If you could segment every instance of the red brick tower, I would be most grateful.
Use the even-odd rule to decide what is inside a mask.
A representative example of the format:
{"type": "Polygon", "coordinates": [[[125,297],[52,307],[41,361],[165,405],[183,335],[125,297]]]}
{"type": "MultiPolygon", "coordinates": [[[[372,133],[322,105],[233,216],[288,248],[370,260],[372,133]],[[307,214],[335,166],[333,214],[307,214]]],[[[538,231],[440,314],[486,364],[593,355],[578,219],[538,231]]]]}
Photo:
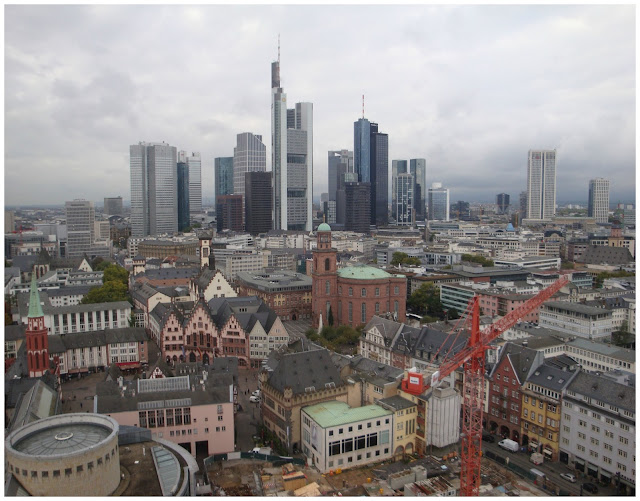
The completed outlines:
{"type": "Polygon", "coordinates": [[[337,279],[337,250],[331,247],[331,228],[327,223],[321,223],[317,230],[317,248],[313,251],[312,292],[312,307],[313,327],[318,328],[321,314],[323,326],[329,325],[329,311],[330,309],[334,320],[334,324],[337,324],[338,315],[337,306],[338,302],[337,279]]]}
{"type": "Polygon", "coordinates": [[[40,304],[40,300],[36,280],[35,271],[32,275],[28,319],[28,326],[26,332],[26,342],[29,377],[39,377],[43,375],[45,371],[49,369],[48,342],[48,331],[44,322],[44,315],[40,304]]]}

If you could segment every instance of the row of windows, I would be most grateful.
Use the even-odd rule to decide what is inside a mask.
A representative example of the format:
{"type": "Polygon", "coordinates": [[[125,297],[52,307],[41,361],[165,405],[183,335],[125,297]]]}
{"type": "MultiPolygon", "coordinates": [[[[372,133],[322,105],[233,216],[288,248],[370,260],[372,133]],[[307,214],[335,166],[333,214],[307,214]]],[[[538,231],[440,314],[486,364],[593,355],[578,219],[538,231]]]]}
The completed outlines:
{"type": "MultiPolygon", "coordinates": [[[[10,469],[16,476],[21,475],[25,477],[29,476],[32,478],[49,478],[49,471],[47,470],[38,471],[34,470],[29,471],[25,469],[21,469],[16,466],[9,464],[10,469]]],[[[91,471],[94,467],[94,464],[101,465],[103,464],[103,457],[99,457],[94,461],[88,462],[86,466],[87,471],[91,471]]],[[[105,454],[104,459],[105,462],[109,462],[118,450],[117,444],[114,450],[113,448],[110,453],[105,454]]],[[[85,471],[85,467],[83,463],[82,465],[76,465],[76,473],[81,473],[85,471]]],[[[55,478],[61,476],[62,470],[53,470],[51,476],[55,478]]],[[[73,473],[73,468],[67,468],[63,471],[65,476],[71,476],[73,473]]]]}
{"type": "MultiPolygon", "coordinates": [[[[374,451],[370,451],[365,453],[366,459],[370,459],[374,453],[373,457],[377,457],[381,455],[381,450],[374,451]]],[[[338,458],[336,462],[338,467],[344,465],[344,458],[338,458]]],[[[353,455],[347,457],[347,464],[352,463],[354,459],[353,455]]],[[[356,454],[356,461],[361,461],[363,456],[362,454],[356,454]]],[[[328,463],[328,467],[330,468],[334,467],[334,460],[330,460],[328,463]]],[[[384,448],[384,454],[389,454],[389,448],[384,448]]]]}

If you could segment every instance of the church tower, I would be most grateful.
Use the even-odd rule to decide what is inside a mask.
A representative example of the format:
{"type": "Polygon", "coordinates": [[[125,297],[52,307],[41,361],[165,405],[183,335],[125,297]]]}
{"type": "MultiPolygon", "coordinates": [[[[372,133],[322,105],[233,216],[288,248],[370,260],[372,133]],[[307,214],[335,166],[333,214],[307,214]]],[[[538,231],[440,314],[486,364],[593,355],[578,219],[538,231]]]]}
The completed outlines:
{"type": "Polygon", "coordinates": [[[332,248],[331,243],[331,228],[327,223],[321,223],[317,230],[317,244],[316,248],[313,252],[312,291],[312,307],[313,327],[318,328],[320,320],[320,315],[322,315],[322,322],[323,326],[329,325],[331,316],[334,320],[334,324],[337,324],[338,315],[337,264],[337,250],[332,248]]]}
{"type": "Polygon", "coordinates": [[[27,361],[28,365],[29,377],[41,377],[49,368],[48,343],[48,331],[44,322],[44,315],[40,303],[40,299],[36,281],[36,273],[34,272],[32,276],[29,305],[28,320],[28,324],[26,332],[27,361]]]}

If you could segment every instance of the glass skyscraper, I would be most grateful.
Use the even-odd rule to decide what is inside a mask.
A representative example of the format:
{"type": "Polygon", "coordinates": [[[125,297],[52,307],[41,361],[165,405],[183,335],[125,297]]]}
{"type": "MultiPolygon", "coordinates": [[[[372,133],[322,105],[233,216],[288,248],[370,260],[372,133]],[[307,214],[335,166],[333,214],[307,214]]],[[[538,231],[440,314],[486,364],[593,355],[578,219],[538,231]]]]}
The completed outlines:
{"type": "Polygon", "coordinates": [[[190,173],[188,164],[185,162],[178,162],[177,165],[178,187],[178,231],[182,231],[189,226],[190,220],[190,186],[189,181],[190,173]]]}
{"type": "Polygon", "coordinates": [[[556,149],[552,150],[529,150],[528,157],[527,198],[527,218],[530,219],[540,220],[549,219],[555,216],[556,194],[556,149]]]}
{"type": "Polygon", "coordinates": [[[449,189],[443,188],[441,183],[435,182],[437,183],[432,183],[432,187],[428,191],[428,220],[434,220],[449,221],[450,217],[449,189]]]}
{"type": "Polygon", "coordinates": [[[131,215],[132,237],[141,237],[166,233],[172,234],[178,231],[177,182],[177,149],[165,143],[149,143],[142,142],[130,146],[131,215]]]}
{"type": "Polygon", "coordinates": [[[354,123],[354,167],[358,177],[358,182],[370,182],[370,221],[372,225],[381,226],[388,224],[388,135],[378,131],[378,124],[370,122],[365,118],[361,118],[354,123]]]}
{"type": "Polygon", "coordinates": [[[234,193],[234,168],[233,163],[234,157],[216,157],[214,160],[215,192],[215,196],[229,195],[234,193]]]}
{"type": "Polygon", "coordinates": [[[416,220],[425,220],[425,204],[427,188],[426,185],[426,160],[423,158],[419,158],[415,159],[410,159],[410,167],[409,172],[413,175],[415,184],[414,189],[414,207],[416,215],[416,220]]]}

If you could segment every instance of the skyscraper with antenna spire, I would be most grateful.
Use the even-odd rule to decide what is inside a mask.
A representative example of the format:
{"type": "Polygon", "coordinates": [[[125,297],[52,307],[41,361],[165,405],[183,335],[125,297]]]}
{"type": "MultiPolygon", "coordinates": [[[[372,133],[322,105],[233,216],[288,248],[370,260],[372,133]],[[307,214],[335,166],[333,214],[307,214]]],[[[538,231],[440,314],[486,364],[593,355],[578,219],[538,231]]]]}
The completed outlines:
{"type": "Polygon", "coordinates": [[[312,231],[313,162],[313,104],[308,102],[296,103],[293,109],[287,109],[287,98],[280,81],[280,43],[278,37],[278,61],[272,62],[271,71],[272,105],[271,110],[272,144],[273,198],[273,229],[312,231]]]}

